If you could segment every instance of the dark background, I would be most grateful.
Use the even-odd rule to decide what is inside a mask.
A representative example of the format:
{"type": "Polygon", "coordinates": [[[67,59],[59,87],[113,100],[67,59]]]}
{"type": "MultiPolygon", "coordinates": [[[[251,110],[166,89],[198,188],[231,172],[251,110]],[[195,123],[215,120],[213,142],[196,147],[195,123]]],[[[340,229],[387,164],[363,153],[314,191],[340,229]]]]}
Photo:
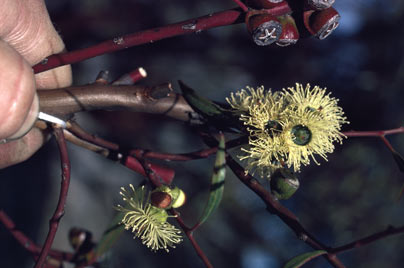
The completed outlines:
{"type": "MultiPolygon", "coordinates": [[[[178,91],[176,81],[181,79],[206,97],[222,102],[230,93],[249,85],[254,87],[263,85],[274,90],[293,85],[297,82],[327,87],[339,101],[351,123],[344,130],[372,130],[396,128],[403,125],[404,117],[404,59],[403,2],[398,0],[336,0],[334,6],[341,14],[341,24],[334,34],[322,41],[312,38],[299,40],[296,45],[284,48],[275,46],[259,47],[252,42],[244,25],[229,26],[161,41],[102,56],[73,65],[74,85],[92,83],[100,70],[109,70],[113,79],[142,65],[149,75],[141,84],[153,85],[170,81],[178,91]]],[[[337,246],[384,229],[389,225],[403,225],[403,201],[397,199],[404,177],[399,171],[390,153],[380,140],[375,138],[352,138],[336,146],[336,151],[318,166],[314,164],[303,168],[300,174],[301,187],[295,196],[284,204],[297,214],[305,227],[327,245],[337,246]]],[[[280,267],[293,256],[311,250],[301,241],[276,217],[266,212],[263,202],[241,183],[228,170],[224,198],[218,210],[194,235],[215,267],[280,267]]],[[[213,1],[89,0],[47,1],[50,15],[66,44],[68,50],[83,48],[114,37],[203,15],[236,6],[231,0],[213,1]]],[[[141,182],[142,177],[117,164],[69,144],[73,175],[65,213],[54,244],[57,249],[71,250],[67,240],[68,230],[74,226],[86,228],[94,234],[95,240],[99,239],[115,212],[113,208],[120,200],[119,187],[141,182]]],[[[57,148],[53,139],[27,162],[0,171],[0,207],[13,218],[19,228],[39,244],[43,243],[48,229],[48,221],[56,205],[60,183],[60,172],[57,148]]],[[[128,146],[177,153],[203,149],[203,144],[195,133],[183,123],[156,116],[137,114],[126,112],[95,112],[79,115],[79,121],[91,132],[128,146]]],[[[151,252],[127,231],[108,257],[111,267],[204,267],[187,239],[168,254],[151,252]]],[[[194,223],[202,211],[208,192],[213,158],[184,163],[167,163],[176,170],[176,184],[186,191],[189,202],[180,211],[188,223],[194,223]]],[[[339,255],[347,267],[388,268],[402,267],[404,242],[402,234],[376,242],[371,245],[339,255]]],[[[33,267],[33,260],[0,225],[0,267],[33,267]]],[[[404,154],[404,142],[402,134],[388,137],[396,149],[404,154]]],[[[322,257],[304,267],[330,267],[322,257]]]]}

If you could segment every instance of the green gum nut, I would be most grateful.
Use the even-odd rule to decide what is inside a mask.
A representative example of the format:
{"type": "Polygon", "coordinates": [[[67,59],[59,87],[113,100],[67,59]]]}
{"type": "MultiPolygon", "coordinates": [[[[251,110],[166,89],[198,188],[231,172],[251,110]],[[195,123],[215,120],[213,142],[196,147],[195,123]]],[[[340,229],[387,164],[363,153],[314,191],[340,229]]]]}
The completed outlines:
{"type": "Polygon", "coordinates": [[[153,218],[159,222],[162,223],[166,222],[168,217],[168,213],[164,209],[158,208],[154,206],[150,206],[151,214],[153,214],[153,218]]]}
{"type": "Polygon", "coordinates": [[[186,196],[185,194],[180,188],[176,187],[173,190],[172,188],[170,193],[173,200],[172,203],[172,207],[175,208],[181,207],[185,202],[186,200],[186,196]]]}
{"type": "Polygon", "coordinates": [[[289,199],[296,192],[300,185],[299,181],[293,172],[287,169],[283,168],[279,168],[272,174],[270,184],[271,189],[271,193],[277,198],[280,200],[285,199],[289,199]]]}
{"type": "Polygon", "coordinates": [[[154,206],[166,209],[175,208],[181,207],[185,202],[186,200],[186,196],[184,192],[179,188],[177,187],[171,188],[168,186],[164,185],[159,187],[152,191],[152,203],[154,206]],[[156,194],[160,192],[168,194],[171,196],[170,204],[165,204],[161,206],[160,205],[160,198],[157,198],[158,197],[162,196],[162,194],[156,194]],[[158,199],[158,202],[153,202],[153,201],[158,199]],[[154,200],[153,197],[156,197],[154,200]]]}

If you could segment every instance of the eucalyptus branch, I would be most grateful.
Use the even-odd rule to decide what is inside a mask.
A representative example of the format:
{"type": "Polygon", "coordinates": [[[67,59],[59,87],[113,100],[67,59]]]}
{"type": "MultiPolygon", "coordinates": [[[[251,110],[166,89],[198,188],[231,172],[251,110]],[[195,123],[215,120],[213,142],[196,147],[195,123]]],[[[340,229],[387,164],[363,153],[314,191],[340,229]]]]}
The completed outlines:
{"type": "Polygon", "coordinates": [[[48,234],[41,252],[39,257],[34,267],[35,268],[41,268],[46,260],[49,251],[51,247],[58,228],[59,223],[61,219],[64,214],[64,209],[70,182],[70,163],[66,143],[63,132],[63,130],[59,128],[55,128],[54,133],[59,148],[61,161],[62,177],[61,182],[61,186],[58,203],[54,214],[50,220],[49,225],[49,229],[48,234]]]}
{"type": "Polygon", "coordinates": [[[381,139],[391,152],[395,152],[395,150],[385,136],[395,134],[400,134],[404,133],[404,127],[398,127],[400,128],[386,130],[366,131],[353,131],[343,132],[344,135],[348,137],[377,137],[381,139]]]}
{"type": "Polygon", "coordinates": [[[171,213],[176,216],[176,219],[178,223],[184,232],[188,239],[189,239],[197,254],[201,259],[205,265],[206,267],[211,268],[213,267],[208,258],[199,245],[195,239],[193,235],[193,231],[195,230],[188,227],[184,222],[180,215],[175,209],[171,209],[171,213]]]}
{"type": "MultiPolygon", "coordinates": [[[[213,28],[235,24],[244,22],[244,12],[237,8],[210,14],[157,28],[141,31],[135,33],[117,37],[90,47],[70,52],[52,55],[33,67],[35,74],[64,65],[75,63],[108,53],[147,43],[151,43],[163,39],[192,33],[199,32],[213,28]]],[[[283,15],[292,12],[287,5],[266,10],[266,12],[272,15],[277,16],[283,15]]]]}
{"type": "Polygon", "coordinates": [[[386,238],[386,237],[398,234],[403,234],[404,232],[404,226],[397,227],[389,226],[386,230],[379,232],[373,234],[345,245],[338,247],[334,248],[330,248],[328,251],[333,253],[336,254],[346,251],[364,246],[374,242],[378,240],[386,238]]]}
{"type": "MultiPolygon", "coordinates": [[[[95,83],[90,85],[38,91],[40,103],[41,111],[50,114],[61,117],[68,117],[78,112],[105,109],[109,110],[114,109],[129,109],[136,112],[142,112],[158,114],[162,114],[183,121],[190,121],[194,118],[198,118],[192,109],[186,102],[181,95],[173,93],[169,83],[153,87],[141,86],[117,86],[105,84],[95,83]]],[[[195,123],[199,122],[199,119],[194,119],[195,123]]]]}
{"type": "MultiPolygon", "coordinates": [[[[41,252],[42,248],[36,244],[28,237],[21,231],[17,229],[15,224],[9,216],[2,210],[0,210],[0,221],[16,240],[21,246],[29,252],[36,258],[41,252]]],[[[74,257],[74,254],[66,252],[55,250],[50,250],[48,255],[55,259],[63,261],[72,261],[74,257]]]]}
{"type": "MultiPolygon", "coordinates": [[[[314,249],[319,250],[327,250],[327,247],[319,241],[302,226],[298,219],[296,215],[276,200],[274,196],[270,193],[254,178],[248,174],[246,174],[244,170],[229,154],[226,158],[226,163],[238,178],[249,188],[253,191],[264,201],[267,206],[267,210],[271,213],[276,215],[287,225],[295,232],[296,236],[314,249]]],[[[335,267],[341,268],[345,267],[341,261],[337,258],[336,254],[329,253],[325,255],[325,256],[330,263],[335,267]]]]}

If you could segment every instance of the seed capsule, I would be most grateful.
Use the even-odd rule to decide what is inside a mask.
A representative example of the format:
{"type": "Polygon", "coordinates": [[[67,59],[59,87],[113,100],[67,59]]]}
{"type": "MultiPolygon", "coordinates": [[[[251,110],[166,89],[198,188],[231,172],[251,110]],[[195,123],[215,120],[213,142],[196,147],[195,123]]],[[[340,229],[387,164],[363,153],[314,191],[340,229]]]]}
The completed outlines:
{"type": "Polygon", "coordinates": [[[277,198],[280,200],[285,199],[289,199],[296,192],[299,187],[300,184],[298,179],[293,172],[289,170],[284,168],[279,168],[281,169],[278,169],[272,174],[270,184],[271,189],[271,193],[277,198]]]}
{"type": "Polygon", "coordinates": [[[287,46],[293,44],[294,44],[298,41],[299,37],[299,33],[294,20],[292,16],[288,15],[285,15],[278,18],[282,26],[282,32],[279,39],[276,43],[279,46],[287,46]]]}
{"type": "Polygon", "coordinates": [[[304,23],[307,29],[311,34],[315,36],[321,40],[327,37],[337,28],[339,24],[340,16],[338,12],[333,8],[332,7],[319,11],[312,11],[314,10],[305,11],[304,18],[304,23]]]}
{"type": "Polygon", "coordinates": [[[334,4],[335,0],[307,0],[308,5],[317,10],[320,10],[329,8],[334,4]]]}
{"type": "Polygon", "coordinates": [[[257,15],[247,16],[247,25],[249,32],[250,32],[255,43],[260,46],[266,46],[278,41],[280,36],[282,32],[282,28],[281,24],[278,19],[271,15],[267,14],[259,14],[257,15]]]}
{"type": "Polygon", "coordinates": [[[247,6],[248,6],[255,9],[268,9],[281,6],[282,5],[288,5],[286,1],[282,0],[247,0],[246,2],[247,6]]]}

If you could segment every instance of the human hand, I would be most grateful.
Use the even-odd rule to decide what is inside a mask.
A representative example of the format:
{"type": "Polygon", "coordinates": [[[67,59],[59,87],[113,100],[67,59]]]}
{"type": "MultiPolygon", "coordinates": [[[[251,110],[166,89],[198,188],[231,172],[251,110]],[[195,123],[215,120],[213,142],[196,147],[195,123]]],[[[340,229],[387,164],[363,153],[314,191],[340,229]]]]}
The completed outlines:
{"type": "Polygon", "coordinates": [[[40,130],[35,128],[31,129],[36,119],[39,108],[36,90],[70,86],[72,80],[70,66],[64,66],[35,75],[31,67],[50,55],[61,52],[64,48],[64,44],[51,22],[43,0],[0,0],[0,140],[19,137],[29,131],[26,135],[19,139],[0,145],[0,169],[5,167],[24,161],[40,148],[45,140],[45,136],[40,130]]]}

